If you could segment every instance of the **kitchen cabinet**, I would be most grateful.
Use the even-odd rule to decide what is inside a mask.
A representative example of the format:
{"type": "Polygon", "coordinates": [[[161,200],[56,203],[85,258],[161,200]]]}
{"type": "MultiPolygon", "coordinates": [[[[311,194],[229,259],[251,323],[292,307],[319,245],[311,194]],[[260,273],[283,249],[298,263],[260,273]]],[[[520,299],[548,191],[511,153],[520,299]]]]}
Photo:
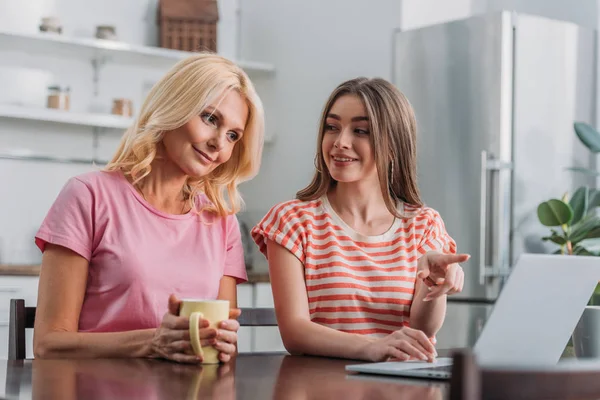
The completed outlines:
{"type": "MultiPolygon", "coordinates": [[[[0,359],[8,359],[8,337],[9,311],[10,299],[15,298],[25,299],[25,306],[37,306],[37,293],[39,278],[38,276],[2,276],[0,279],[0,359]]],[[[33,329],[26,329],[26,358],[33,358],[33,329]]]]}
{"type": "MultiPolygon", "coordinates": [[[[256,352],[279,351],[285,351],[278,327],[241,327],[239,334],[239,352],[256,352]]],[[[238,307],[263,308],[273,308],[274,305],[270,283],[246,283],[238,286],[238,307]]]]}

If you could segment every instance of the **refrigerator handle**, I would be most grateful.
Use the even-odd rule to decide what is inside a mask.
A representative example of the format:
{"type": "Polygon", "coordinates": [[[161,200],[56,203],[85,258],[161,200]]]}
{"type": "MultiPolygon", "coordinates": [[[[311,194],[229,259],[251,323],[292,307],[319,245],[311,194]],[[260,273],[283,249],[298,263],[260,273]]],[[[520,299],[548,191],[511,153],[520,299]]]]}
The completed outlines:
{"type": "Polygon", "coordinates": [[[483,150],[481,154],[480,199],[480,225],[479,248],[479,280],[481,285],[484,285],[487,277],[491,277],[507,275],[510,272],[508,266],[498,264],[499,261],[488,266],[486,258],[487,254],[487,223],[488,219],[487,210],[488,206],[487,202],[488,194],[488,171],[494,171],[511,170],[513,167],[512,163],[489,158],[487,151],[483,150]]]}
{"type": "Polygon", "coordinates": [[[487,151],[483,150],[481,153],[480,178],[480,223],[479,246],[479,280],[481,285],[485,285],[486,271],[486,256],[487,250],[486,248],[487,240],[486,236],[487,232],[487,162],[488,158],[487,151]]]}

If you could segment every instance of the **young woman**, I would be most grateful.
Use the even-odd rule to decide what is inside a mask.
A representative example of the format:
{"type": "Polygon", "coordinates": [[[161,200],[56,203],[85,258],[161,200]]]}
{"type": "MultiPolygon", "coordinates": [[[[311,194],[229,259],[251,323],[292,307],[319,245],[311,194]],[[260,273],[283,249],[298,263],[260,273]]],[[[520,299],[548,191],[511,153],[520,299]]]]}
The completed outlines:
{"type": "MultiPolygon", "coordinates": [[[[34,354],[39,358],[108,357],[141,357],[164,358],[180,362],[199,362],[190,347],[187,318],[177,316],[181,298],[228,299],[232,308],[236,308],[236,284],[246,279],[240,232],[235,214],[240,208],[239,183],[254,176],[258,170],[263,144],[264,119],[262,105],[248,76],[230,61],[212,54],[198,54],[179,62],[151,90],[135,123],[125,134],[115,155],[105,170],[88,173],[69,180],[56,199],[36,236],[36,242],[43,254],[34,336],[34,354]]],[[[211,344],[220,351],[220,361],[228,361],[236,350],[239,310],[232,310],[230,319],[221,323],[219,329],[209,329],[207,320],[200,321],[202,345],[211,344]]]]}
{"type": "Polygon", "coordinates": [[[393,85],[381,79],[358,78],[343,83],[334,90],[326,104],[321,118],[315,174],[311,184],[297,194],[297,199],[276,205],[252,231],[253,238],[268,259],[273,294],[278,322],[284,344],[290,352],[376,361],[392,358],[403,360],[413,358],[432,361],[436,354],[433,338],[445,319],[446,295],[458,292],[463,288],[463,271],[457,263],[466,261],[470,256],[456,254],[456,245],[446,231],[440,214],[422,204],[417,186],[416,171],[416,124],[413,111],[408,101],[393,85]]]}

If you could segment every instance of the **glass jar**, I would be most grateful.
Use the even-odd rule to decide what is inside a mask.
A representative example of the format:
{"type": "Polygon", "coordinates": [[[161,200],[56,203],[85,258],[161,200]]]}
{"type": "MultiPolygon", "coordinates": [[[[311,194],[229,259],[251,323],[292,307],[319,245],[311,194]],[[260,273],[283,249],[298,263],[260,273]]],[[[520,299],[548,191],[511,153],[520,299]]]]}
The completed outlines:
{"type": "Polygon", "coordinates": [[[55,17],[43,17],[40,24],[39,29],[42,32],[48,32],[60,34],[62,33],[62,27],[59,19],[55,17]]]}
{"type": "Polygon", "coordinates": [[[111,40],[116,40],[117,38],[116,33],[116,29],[114,26],[106,25],[100,25],[96,27],[96,38],[100,39],[111,40]]]}
{"type": "Polygon", "coordinates": [[[118,98],[113,100],[112,114],[117,115],[128,117],[133,117],[133,108],[132,101],[128,99],[122,98],[118,98]]]}
{"type": "Polygon", "coordinates": [[[70,87],[61,88],[60,86],[49,86],[48,89],[47,108],[65,110],[70,110],[70,87]]]}

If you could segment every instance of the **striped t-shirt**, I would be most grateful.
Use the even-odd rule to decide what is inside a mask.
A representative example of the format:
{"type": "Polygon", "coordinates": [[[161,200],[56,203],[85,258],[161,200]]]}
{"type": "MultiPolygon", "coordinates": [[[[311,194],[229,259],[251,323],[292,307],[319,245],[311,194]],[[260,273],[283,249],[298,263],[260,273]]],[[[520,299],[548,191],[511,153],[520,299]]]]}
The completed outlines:
{"type": "Polygon", "coordinates": [[[389,230],[379,236],[365,236],[355,231],[336,214],[325,195],[318,200],[310,201],[291,200],[277,205],[252,229],[252,237],[266,257],[266,240],[270,239],[286,248],[303,263],[311,321],[342,331],[381,337],[409,324],[410,310],[415,287],[418,257],[429,251],[439,251],[445,253],[456,253],[456,244],[446,231],[440,215],[433,209],[426,207],[419,208],[400,203],[399,211],[403,218],[396,218],[389,230]]]}

